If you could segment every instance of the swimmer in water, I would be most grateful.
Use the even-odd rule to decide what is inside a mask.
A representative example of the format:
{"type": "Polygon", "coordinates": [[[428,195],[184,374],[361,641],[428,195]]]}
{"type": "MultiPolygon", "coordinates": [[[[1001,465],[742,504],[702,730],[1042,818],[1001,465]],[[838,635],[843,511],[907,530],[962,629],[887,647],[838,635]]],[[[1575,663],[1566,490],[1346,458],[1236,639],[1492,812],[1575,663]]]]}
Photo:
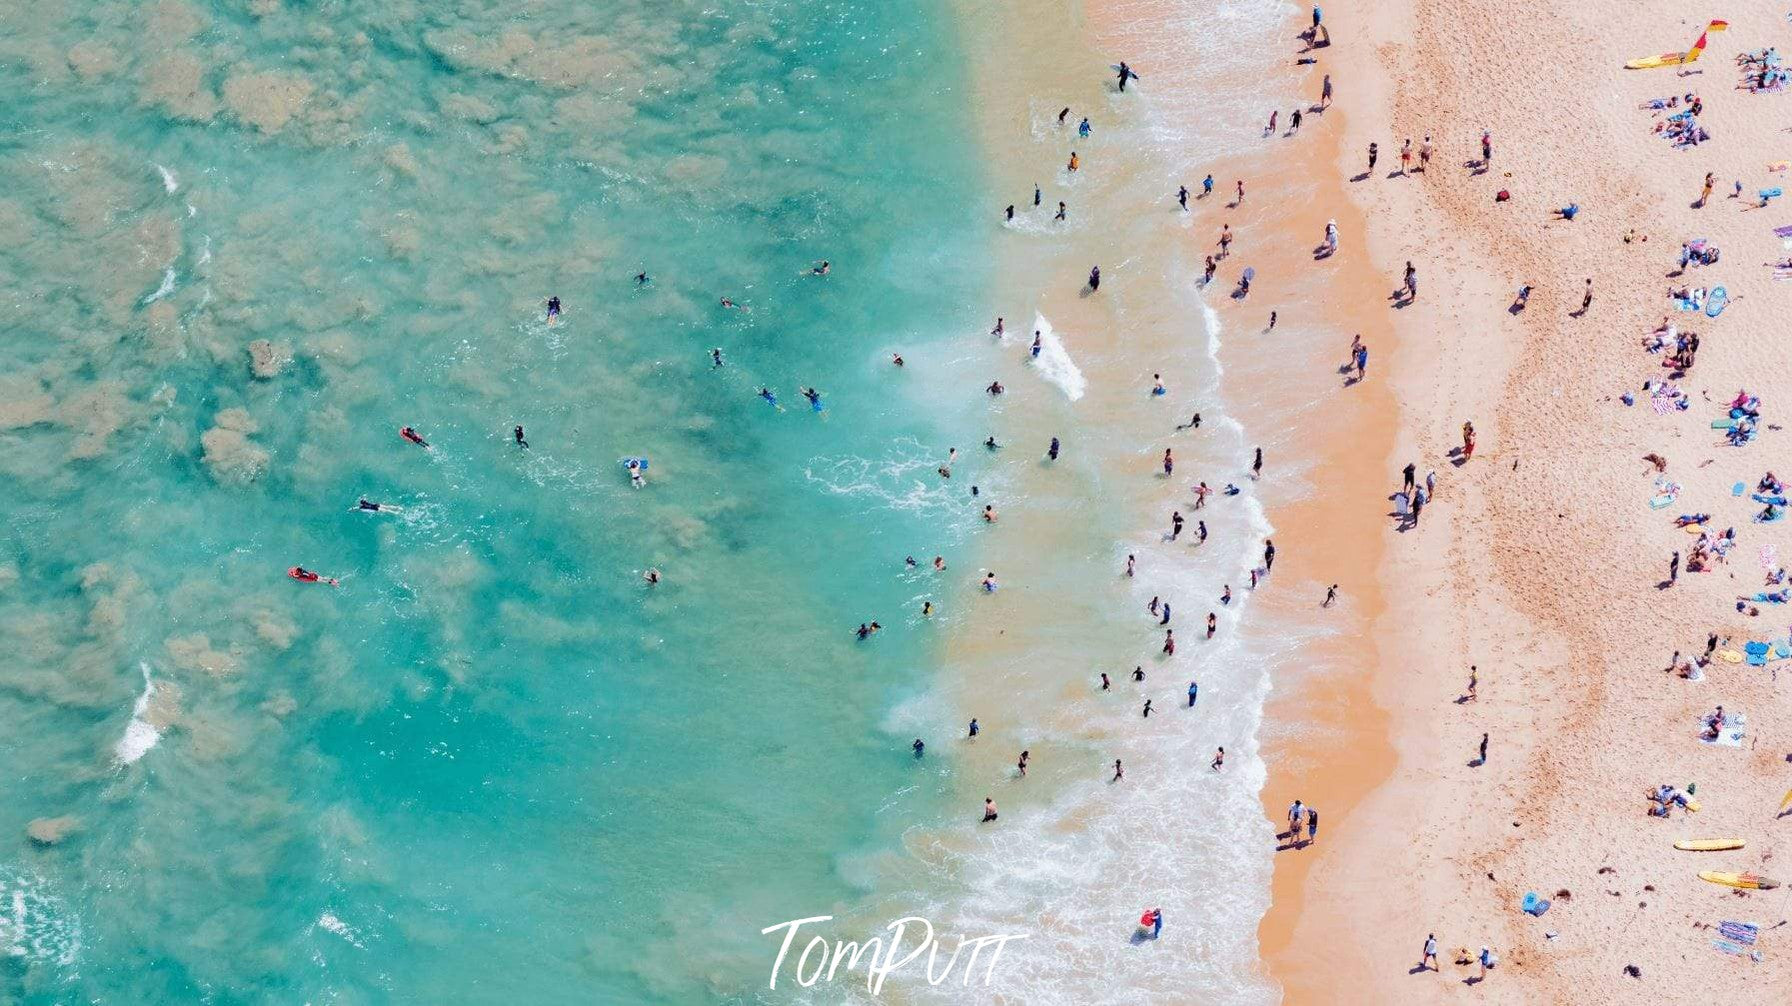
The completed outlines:
{"type": "Polygon", "coordinates": [[[295,566],[289,570],[289,577],[302,582],[327,584],[333,587],[339,586],[339,581],[335,578],[324,577],[317,573],[306,569],[301,566],[295,566]]]}
{"type": "Polygon", "coordinates": [[[763,387],[758,391],[758,396],[773,406],[777,404],[775,394],[767,387],[763,387]]]}
{"type": "Polygon", "coordinates": [[[1232,597],[1232,593],[1229,584],[1225,584],[1220,600],[1223,606],[1228,606],[1232,597]]]}
{"type": "Polygon", "coordinates": [[[1201,424],[1201,415],[1197,412],[1193,416],[1190,422],[1184,424],[1180,424],[1177,428],[1178,430],[1187,429],[1198,429],[1201,424]]]}
{"type": "Polygon", "coordinates": [[[1060,439],[1054,435],[1051,439],[1048,449],[1047,455],[1049,459],[1054,461],[1058,459],[1060,451],[1060,439]]]}
{"type": "Polygon", "coordinates": [[[1079,136],[1085,138],[1089,136],[1091,132],[1091,126],[1088,119],[1085,117],[1080,120],[1078,130],[1079,136]]]}
{"type": "Polygon", "coordinates": [[[1071,110],[1069,107],[1064,107],[1057,116],[1057,121],[1059,126],[1063,126],[1065,124],[1067,117],[1071,110]]]}
{"type": "Polygon", "coordinates": [[[1109,677],[1104,671],[1100,675],[1100,687],[1102,691],[1106,691],[1110,690],[1111,684],[1109,677]]]}
{"type": "Polygon", "coordinates": [[[811,275],[823,276],[828,275],[831,270],[831,263],[827,260],[822,260],[812,268],[811,275]]]}
{"type": "Polygon", "coordinates": [[[1005,389],[999,381],[992,381],[990,385],[986,388],[987,393],[991,395],[1000,395],[1004,393],[1005,389]]]}
{"type": "Polygon", "coordinates": [[[515,443],[520,447],[527,449],[529,446],[525,438],[523,425],[515,425],[513,428],[513,438],[515,443]]]}
{"type": "Polygon", "coordinates": [[[1136,667],[1131,676],[1134,683],[1142,683],[1145,679],[1145,673],[1142,669],[1142,665],[1136,667]]]}
{"type": "Polygon", "coordinates": [[[361,498],[358,502],[357,510],[366,512],[395,513],[402,512],[402,508],[396,505],[376,502],[361,498]]]}
{"type": "Polygon", "coordinates": [[[984,442],[984,446],[988,449],[994,450],[999,448],[999,445],[992,434],[984,442]]]}
{"type": "Polygon", "coordinates": [[[552,324],[554,320],[560,316],[561,312],[561,300],[556,296],[551,296],[547,302],[547,323],[552,324]]]}
{"type": "Polygon", "coordinates": [[[661,572],[656,568],[651,567],[644,571],[643,575],[644,581],[650,585],[658,584],[661,579],[661,572]]]}
{"type": "Polygon", "coordinates": [[[933,610],[933,606],[931,601],[924,601],[922,612],[923,617],[931,617],[933,610]]]}
{"type": "Polygon", "coordinates": [[[925,750],[925,744],[921,739],[917,738],[913,742],[911,746],[913,751],[914,757],[918,759],[922,758],[925,750]]]}
{"type": "Polygon", "coordinates": [[[985,574],[981,585],[983,590],[987,593],[995,593],[999,588],[995,575],[992,570],[985,574]]]}
{"type": "Polygon", "coordinates": [[[1064,201],[1058,202],[1058,210],[1053,220],[1062,221],[1066,220],[1067,209],[1064,201]]]}
{"type": "Polygon", "coordinates": [[[721,347],[711,349],[712,367],[721,367],[725,365],[721,347]]]}
{"type": "Polygon", "coordinates": [[[745,312],[750,312],[750,308],[740,306],[727,297],[720,298],[720,305],[726,309],[736,309],[745,312]]]}
{"type": "Polygon", "coordinates": [[[427,448],[430,446],[411,426],[405,426],[401,428],[400,433],[403,438],[419,446],[427,448]]]}
{"type": "Polygon", "coordinates": [[[942,555],[936,555],[932,562],[933,567],[935,571],[943,571],[947,565],[942,555]]]}
{"type": "Polygon", "coordinates": [[[651,280],[645,270],[636,274],[634,278],[638,285],[645,285],[651,280]]]}
{"type": "Polygon", "coordinates": [[[943,478],[951,478],[951,466],[955,462],[957,451],[955,447],[949,449],[948,457],[945,464],[941,465],[937,470],[938,474],[943,478]]]}
{"type": "Polygon", "coordinates": [[[997,338],[1002,338],[1005,332],[1004,317],[998,317],[995,325],[992,329],[990,334],[997,338]]]}
{"type": "Polygon", "coordinates": [[[642,463],[639,459],[629,458],[625,465],[628,471],[632,487],[638,489],[644,487],[644,476],[642,463]]]}
{"type": "Polygon", "coordinates": [[[820,412],[823,408],[820,393],[811,387],[806,387],[801,390],[801,394],[809,401],[812,407],[813,411],[820,412]]]}
{"type": "Polygon", "coordinates": [[[1166,395],[1167,391],[1162,381],[1160,374],[1154,374],[1154,385],[1151,393],[1154,397],[1166,395]]]}
{"type": "Polygon", "coordinates": [[[986,523],[995,523],[998,518],[993,506],[986,504],[982,515],[986,523]]]}
{"type": "Polygon", "coordinates": [[[905,365],[903,357],[898,353],[892,353],[892,363],[898,367],[902,367],[905,365]]]}

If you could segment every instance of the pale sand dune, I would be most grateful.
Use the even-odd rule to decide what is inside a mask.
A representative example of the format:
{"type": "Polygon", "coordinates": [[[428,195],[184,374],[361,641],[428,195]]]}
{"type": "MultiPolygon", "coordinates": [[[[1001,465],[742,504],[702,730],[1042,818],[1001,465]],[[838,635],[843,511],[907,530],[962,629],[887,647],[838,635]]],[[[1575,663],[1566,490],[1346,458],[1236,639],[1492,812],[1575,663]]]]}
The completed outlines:
{"type": "Polygon", "coordinates": [[[1747,192],[1785,180],[1764,167],[1792,153],[1792,96],[1738,92],[1733,53],[1787,41],[1784,12],[1769,6],[1601,2],[1544,8],[1505,0],[1408,0],[1326,11],[1345,130],[1340,175],[1361,173],[1369,140],[1382,146],[1376,177],[1349,186],[1368,215],[1370,247],[1389,290],[1408,258],[1419,268],[1424,298],[1393,321],[1399,348],[1382,356],[1402,411],[1384,485],[1357,487],[1361,507],[1378,507],[1405,460],[1452,475],[1420,531],[1388,535],[1383,574],[1390,607],[1377,625],[1376,697],[1391,711],[1398,762],[1391,781],[1329,827],[1331,840],[1310,877],[1291,945],[1269,962],[1293,1002],[1424,1001],[1469,995],[1500,1002],[1789,1001],[1792,985],[1783,893],[1741,895],[1696,879],[1698,869],[1751,870],[1792,879],[1781,848],[1792,822],[1773,813],[1788,784],[1788,713],[1774,669],[1715,664],[1697,684],[1663,672],[1672,651],[1702,652],[1708,630],[1743,640],[1785,636],[1792,611],[1764,605],[1760,619],[1736,614],[1733,597],[1761,589],[1761,545],[1792,555],[1788,524],[1750,524],[1751,506],[1727,488],[1788,464],[1778,429],[1741,450],[1719,444],[1708,422],[1740,386],[1763,397],[1766,423],[1783,422],[1792,408],[1792,352],[1780,335],[1792,296],[1762,264],[1784,255],[1770,228],[1792,221],[1786,202],[1760,211],[1725,197],[1737,177],[1747,192]],[[1675,315],[1704,338],[1696,367],[1682,383],[1695,407],[1665,416],[1615,398],[1667,373],[1639,342],[1661,317],[1680,240],[1704,236],[1723,248],[1722,262],[1686,276],[1693,285],[1725,284],[1736,302],[1719,318],[1675,315]],[[1693,541],[1669,523],[1681,511],[1706,511],[1741,536],[1729,562],[1658,591],[1669,553],[1693,541]],[[1648,132],[1653,120],[1638,102],[1692,89],[1703,96],[1710,143],[1682,152],[1648,132]],[[1627,58],[1687,47],[1708,17],[1730,17],[1693,76],[1618,69],[1627,58]],[[1696,743],[1696,717],[1716,704],[1748,712],[1748,737],[1740,750],[1696,743]],[[1697,781],[1703,812],[1666,821],[1645,816],[1644,788],[1697,781]],[[1715,924],[1728,918],[1761,925],[1761,965],[1712,950],[1715,924]],[[1439,150],[1428,175],[1392,179],[1402,138],[1432,134],[1439,150]],[[1661,453],[1684,490],[1674,507],[1651,511],[1647,452],[1661,453]],[[1486,944],[1500,952],[1501,966],[1484,985],[1467,986],[1455,951],[1486,944]],[[1455,473],[1445,457],[1469,418],[1481,433],[1475,461],[1455,473]],[[1675,838],[1745,837],[1743,852],[1675,853],[1675,838]],[[1441,943],[1443,974],[1410,974],[1428,931],[1441,943]],[[1518,912],[1521,895],[1572,891],[1539,920],[1518,912]],[[1471,176],[1480,128],[1494,131],[1493,171],[1471,176]],[[1457,705],[1470,662],[1481,666],[1480,701],[1457,705]],[[1707,208],[1691,209],[1705,171],[1717,172],[1719,190],[1707,208]],[[1537,286],[1528,309],[1515,317],[1505,309],[1521,282],[1537,286]],[[1493,734],[1489,765],[1467,767],[1482,732],[1493,734]],[[1570,318],[1588,276],[1596,297],[1586,318],[1570,318]],[[1584,209],[1575,223],[1552,221],[1550,210],[1573,200],[1584,209]],[[1630,227],[1650,240],[1625,244],[1630,227]]]}

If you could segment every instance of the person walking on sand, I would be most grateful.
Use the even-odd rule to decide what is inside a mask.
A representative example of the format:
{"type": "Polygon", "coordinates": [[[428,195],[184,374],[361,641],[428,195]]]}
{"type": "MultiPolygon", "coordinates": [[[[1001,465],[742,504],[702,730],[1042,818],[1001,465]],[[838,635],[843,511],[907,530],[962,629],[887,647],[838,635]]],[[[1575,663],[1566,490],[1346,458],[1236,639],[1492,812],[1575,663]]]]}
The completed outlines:
{"type": "Polygon", "coordinates": [[[1252,467],[1252,479],[1259,478],[1263,464],[1263,449],[1259,446],[1255,448],[1254,460],[1252,467]]]}
{"type": "Polygon", "coordinates": [[[1368,147],[1368,165],[1366,175],[1373,173],[1378,159],[1378,144],[1372,141],[1368,147]]]}
{"type": "Polygon", "coordinates": [[[1182,211],[1186,212],[1188,208],[1187,205],[1189,192],[1185,185],[1179,185],[1177,196],[1179,206],[1182,211]]]}
{"type": "Polygon", "coordinates": [[[1403,176],[1408,175],[1413,155],[1411,142],[1410,138],[1406,138],[1403,143],[1400,153],[1401,166],[1400,173],[1403,176]]]}
{"type": "Polygon", "coordinates": [[[1025,778],[1028,763],[1030,759],[1030,751],[1024,749],[1020,754],[1017,763],[1017,771],[1019,776],[1025,778]]]}
{"type": "Polygon", "coordinates": [[[1681,559],[1679,551],[1673,551],[1670,561],[1670,568],[1669,585],[1677,583],[1677,580],[1681,559]]]}
{"type": "Polygon", "coordinates": [[[1290,845],[1298,844],[1305,819],[1305,806],[1301,800],[1297,799],[1290,807],[1288,813],[1289,828],[1287,834],[1290,845]]]}
{"type": "Polygon", "coordinates": [[[1358,344],[1354,352],[1354,364],[1356,372],[1356,381],[1360,384],[1366,377],[1366,366],[1370,354],[1365,345],[1358,344]]]}
{"type": "Polygon", "coordinates": [[[1480,966],[1480,980],[1484,981],[1489,971],[1497,966],[1497,956],[1486,946],[1482,946],[1477,959],[1480,966]]]}
{"type": "Polygon", "coordinates": [[[1589,276],[1585,282],[1585,288],[1581,307],[1580,314],[1584,316],[1590,308],[1593,298],[1593,287],[1592,280],[1589,276]]]}
{"type": "Polygon", "coordinates": [[[1462,426],[1462,444],[1461,457],[1465,462],[1472,458],[1476,443],[1475,430],[1472,421],[1465,421],[1462,426]]]}
{"type": "Polygon", "coordinates": [[[1236,183],[1236,197],[1235,206],[1241,206],[1245,196],[1245,186],[1243,180],[1239,179],[1236,183]]]}
{"type": "Polygon", "coordinates": [[[1317,811],[1309,805],[1307,812],[1307,844],[1310,845],[1316,841],[1319,822],[1319,816],[1317,811]]]}
{"type": "Polygon", "coordinates": [[[1162,460],[1162,468],[1164,476],[1169,477],[1173,472],[1174,463],[1173,459],[1172,448],[1166,448],[1162,460]]]}
{"type": "Polygon", "coordinates": [[[1210,768],[1214,771],[1220,771],[1223,767],[1225,752],[1224,746],[1222,746],[1218,748],[1214,757],[1210,764],[1210,768]]]}
{"type": "Polygon", "coordinates": [[[1148,718],[1152,709],[1152,700],[1148,698],[1145,702],[1143,707],[1142,714],[1142,718],[1148,718]]]}
{"type": "Polygon", "coordinates": [[[1434,972],[1441,971],[1437,956],[1437,943],[1435,933],[1430,933],[1427,937],[1423,945],[1421,961],[1419,967],[1423,969],[1428,967],[1434,972]]]}
{"type": "Polygon", "coordinates": [[[1703,208],[1708,202],[1714,188],[1714,174],[1708,171],[1704,178],[1701,194],[1695,205],[1696,208],[1703,208]]]}
{"type": "Polygon", "coordinates": [[[1089,275],[1088,284],[1091,292],[1099,291],[1101,276],[1099,265],[1092,267],[1089,275]]]}
{"type": "Polygon", "coordinates": [[[1291,111],[1290,126],[1289,135],[1297,134],[1300,128],[1302,121],[1302,114],[1301,109],[1297,108],[1291,111]]]}
{"type": "Polygon", "coordinates": [[[1209,172],[1204,178],[1202,183],[1203,187],[1202,198],[1210,197],[1213,187],[1213,176],[1209,172]]]}
{"type": "Polygon", "coordinates": [[[1490,165],[1493,151],[1492,147],[1490,131],[1484,130],[1480,138],[1482,157],[1482,166],[1483,170],[1487,169],[1490,165]]]}
{"type": "Polygon", "coordinates": [[[1270,136],[1274,134],[1276,130],[1279,114],[1279,110],[1273,110],[1264,131],[1264,136],[1270,136]]]}
{"type": "Polygon", "coordinates": [[[1123,780],[1123,769],[1121,759],[1115,759],[1114,766],[1114,775],[1110,782],[1117,782],[1123,780]]]}
{"type": "Polygon", "coordinates": [[[1484,732],[1480,740],[1478,747],[1478,752],[1477,765],[1484,765],[1487,760],[1487,752],[1489,740],[1489,734],[1484,732]]]}
{"type": "Polygon", "coordinates": [[[1162,654],[1174,656],[1175,651],[1175,643],[1173,635],[1173,629],[1166,629],[1164,641],[1161,650],[1162,654]]]}
{"type": "Polygon", "coordinates": [[[1118,84],[1118,88],[1120,92],[1125,92],[1128,79],[1138,79],[1138,75],[1132,70],[1124,60],[1117,66],[1118,84]]]}
{"type": "Polygon", "coordinates": [[[1323,78],[1321,99],[1320,103],[1322,109],[1330,106],[1333,94],[1333,88],[1330,75],[1326,73],[1323,78]]]}
{"type": "Polygon", "coordinates": [[[1217,630],[1217,617],[1216,613],[1210,611],[1207,620],[1207,629],[1206,638],[1212,639],[1217,630]]]}
{"type": "Polygon", "coordinates": [[[1196,681],[1191,680],[1187,689],[1188,707],[1194,707],[1198,698],[1198,685],[1196,681]]]}
{"type": "Polygon", "coordinates": [[[1428,166],[1433,150],[1431,138],[1428,134],[1424,138],[1419,150],[1420,172],[1428,172],[1428,166]]]}
{"type": "Polygon", "coordinates": [[[1477,665],[1471,665],[1471,673],[1468,680],[1466,696],[1464,701],[1475,701],[1479,698],[1477,692],[1478,686],[1478,669],[1477,665]]]}
{"type": "Polygon", "coordinates": [[[1210,284],[1217,269],[1217,263],[1212,255],[1205,256],[1204,269],[1203,284],[1210,284]]]}
{"type": "Polygon", "coordinates": [[[1402,489],[1409,491],[1415,487],[1416,465],[1409,463],[1402,469],[1403,479],[1402,489]]]}
{"type": "Polygon", "coordinates": [[[1229,253],[1229,245],[1232,240],[1232,234],[1229,227],[1229,222],[1223,222],[1222,229],[1218,241],[1220,249],[1220,258],[1226,257],[1229,253]]]}
{"type": "Polygon", "coordinates": [[[1065,221],[1067,212],[1065,201],[1059,201],[1057,213],[1054,217],[1054,221],[1065,221]]]}
{"type": "Polygon", "coordinates": [[[1334,583],[1328,587],[1324,601],[1322,603],[1322,608],[1330,608],[1336,599],[1339,584],[1334,583]]]}
{"type": "Polygon", "coordinates": [[[1264,551],[1264,572],[1267,573],[1271,571],[1276,553],[1276,548],[1272,539],[1266,539],[1264,551]]]}
{"type": "Polygon", "coordinates": [[[1410,260],[1405,263],[1403,278],[1404,288],[1408,295],[1408,300],[1416,300],[1416,269],[1410,260]]]}

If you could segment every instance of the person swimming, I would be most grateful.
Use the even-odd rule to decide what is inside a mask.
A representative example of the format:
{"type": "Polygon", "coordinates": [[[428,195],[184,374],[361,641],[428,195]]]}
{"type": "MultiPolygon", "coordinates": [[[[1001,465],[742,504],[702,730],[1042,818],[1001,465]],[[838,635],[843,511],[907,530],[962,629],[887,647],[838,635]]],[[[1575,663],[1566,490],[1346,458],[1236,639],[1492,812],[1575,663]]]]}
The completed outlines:
{"type": "Polygon", "coordinates": [[[998,381],[992,381],[990,385],[986,388],[986,392],[991,395],[1000,395],[1004,393],[1005,389],[1003,385],[998,381]]]}
{"type": "Polygon", "coordinates": [[[317,573],[306,569],[301,566],[296,566],[289,569],[288,573],[289,577],[302,582],[326,584],[334,587],[339,585],[339,581],[335,578],[324,577],[317,573]]]}
{"type": "Polygon", "coordinates": [[[658,584],[661,579],[661,573],[657,568],[651,567],[644,571],[643,575],[644,581],[650,585],[658,584]]]}
{"type": "Polygon", "coordinates": [[[644,271],[643,271],[636,274],[634,278],[638,285],[646,285],[650,280],[649,275],[644,271]]]}
{"type": "Polygon", "coordinates": [[[513,434],[514,442],[519,446],[525,449],[529,447],[524,434],[524,427],[516,424],[513,428],[513,434]]]}
{"type": "Polygon", "coordinates": [[[990,435],[984,442],[984,446],[989,449],[994,450],[999,448],[999,445],[993,435],[990,435]]]}
{"type": "Polygon", "coordinates": [[[551,324],[561,313],[561,300],[556,296],[550,296],[547,302],[547,322],[551,324]]]}
{"type": "Polygon", "coordinates": [[[806,387],[801,390],[801,394],[809,401],[814,411],[819,412],[823,410],[823,406],[821,401],[821,397],[818,391],[812,387],[806,387]]]}
{"type": "Polygon", "coordinates": [[[725,365],[722,350],[719,346],[711,349],[712,367],[721,367],[725,365]]]}
{"type": "Polygon", "coordinates": [[[775,395],[768,387],[762,386],[757,395],[770,404],[775,406],[777,402],[775,395]]]}
{"type": "Polygon", "coordinates": [[[892,353],[892,363],[898,367],[903,367],[905,364],[903,357],[898,353],[892,353]]]}
{"type": "Polygon", "coordinates": [[[632,487],[638,489],[644,487],[644,465],[642,461],[631,457],[625,463],[631,482],[632,487]]]}
{"type": "Polygon", "coordinates": [[[405,426],[401,428],[400,433],[403,438],[419,446],[427,448],[430,446],[411,426],[405,426]]]}
{"type": "Polygon", "coordinates": [[[358,511],[376,512],[394,511],[398,508],[361,498],[358,502],[358,511]]]}
{"type": "Polygon", "coordinates": [[[831,270],[831,263],[827,260],[821,260],[818,264],[811,268],[811,275],[825,276],[829,274],[831,270]]]}

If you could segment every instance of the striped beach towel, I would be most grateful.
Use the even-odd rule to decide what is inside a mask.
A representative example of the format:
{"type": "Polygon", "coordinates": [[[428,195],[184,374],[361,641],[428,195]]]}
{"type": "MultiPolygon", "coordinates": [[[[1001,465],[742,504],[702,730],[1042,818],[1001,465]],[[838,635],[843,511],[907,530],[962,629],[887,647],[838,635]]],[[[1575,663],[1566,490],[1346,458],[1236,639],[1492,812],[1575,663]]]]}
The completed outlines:
{"type": "Polygon", "coordinates": [[[1777,545],[1769,543],[1761,546],[1760,553],[1760,562],[1764,570],[1771,571],[1778,568],[1777,557],[1777,545]]]}
{"type": "Polygon", "coordinates": [[[1746,946],[1753,946],[1759,933],[1757,925],[1730,921],[1722,921],[1719,928],[1720,935],[1725,939],[1746,946]]]}

